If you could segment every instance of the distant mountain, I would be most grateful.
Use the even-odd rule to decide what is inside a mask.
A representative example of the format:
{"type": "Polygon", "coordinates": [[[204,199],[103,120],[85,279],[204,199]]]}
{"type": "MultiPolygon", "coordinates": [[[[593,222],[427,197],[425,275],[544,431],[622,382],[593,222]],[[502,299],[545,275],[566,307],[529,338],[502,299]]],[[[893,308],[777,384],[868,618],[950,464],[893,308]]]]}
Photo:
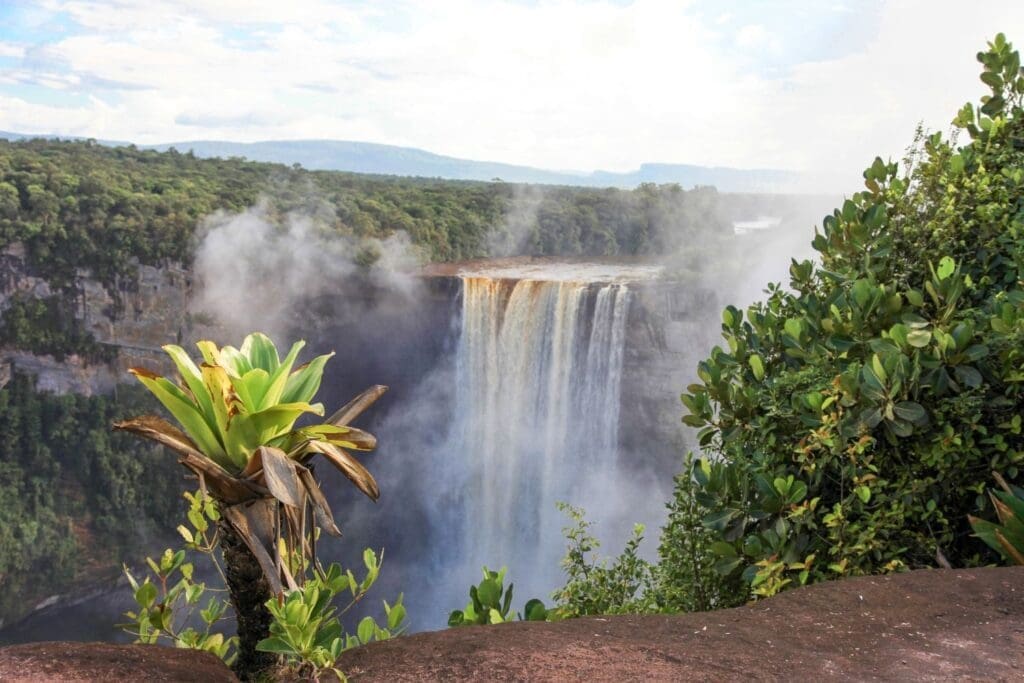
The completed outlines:
{"type": "MultiPolygon", "coordinates": [[[[419,149],[371,143],[329,140],[298,140],[243,143],[220,141],[190,141],[141,146],[145,149],[189,151],[200,157],[243,157],[253,161],[300,165],[309,170],[332,170],[374,174],[485,181],[499,179],[505,182],[579,186],[632,188],[642,183],[677,183],[686,188],[698,185],[712,185],[722,191],[737,192],[774,192],[793,191],[800,178],[795,172],[767,169],[742,169],[676,164],[643,164],[638,170],[621,173],[602,171],[587,173],[563,172],[495,162],[468,160],[436,154],[419,149]]],[[[25,135],[0,131],[0,138],[15,140],[36,137],[56,138],[61,136],[25,135]]],[[[106,145],[125,145],[130,143],[112,141],[97,141],[106,145]]]]}
{"type": "Polygon", "coordinates": [[[309,170],[331,170],[388,175],[430,177],[465,180],[490,180],[497,178],[510,182],[565,184],[567,176],[559,173],[502,163],[474,161],[440,155],[418,149],[371,143],[327,140],[299,140],[244,143],[214,141],[190,141],[150,146],[162,151],[172,147],[182,152],[190,150],[199,157],[244,157],[250,160],[289,164],[298,163],[309,170]]]}
{"type": "MultiPolygon", "coordinates": [[[[50,134],[24,134],[0,130],[0,139],[5,139],[11,141],[38,139],[80,141],[94,139],[81,136],[74,136],[50,134]]],[[[101,140],[94,140],[99,144],[107,146],[127,146],[133,144],[125,141],[101,140]]]]}
{"type": "Polygon", "coordinates": [[[642,183],[653,183],[658,184],[677,183],[686,188],[698,185],[715,187],[721,191],[734,192],[773,192],[794,191],[801,179],[799,174],[791,171],[768,169],[740,169],[724,167],[712,167],[682,164],[645,163],[636,171],[617,173],[599,171],[580,177],[585,180],[583,184],[597,186],[634,187],[642,183]]]}

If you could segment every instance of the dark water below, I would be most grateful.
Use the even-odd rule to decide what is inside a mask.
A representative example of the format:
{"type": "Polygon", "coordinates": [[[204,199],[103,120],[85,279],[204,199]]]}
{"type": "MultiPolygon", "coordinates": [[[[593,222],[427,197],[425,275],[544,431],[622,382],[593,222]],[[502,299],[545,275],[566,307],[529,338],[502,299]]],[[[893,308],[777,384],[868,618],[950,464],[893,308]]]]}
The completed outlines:
{"type": "Polygon", "coordinates": [[[133,607],[134,603],[126,581],[122,578],[93,586],[84,590],[78,597],[62,596],[51,605],[35,611],[19,621],[0,629],[0,645],[4,645],[37,641],[69,640],[80,641],[130,642],[133,638],[116,626],[122,621],[121,615],[133,607]]]}

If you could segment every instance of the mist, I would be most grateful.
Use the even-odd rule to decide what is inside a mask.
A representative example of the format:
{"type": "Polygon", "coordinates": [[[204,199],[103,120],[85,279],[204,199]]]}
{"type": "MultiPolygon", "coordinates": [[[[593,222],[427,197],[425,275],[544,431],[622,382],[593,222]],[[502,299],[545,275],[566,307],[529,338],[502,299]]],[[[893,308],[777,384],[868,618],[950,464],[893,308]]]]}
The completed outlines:
{"type": "Polygon", "coordinates": [[[366,285],[389,295],[374,305],[376,309],[385,304],[400,306],[415,302],[419,282],[413,275],[421,259],[405,232],[396,233],[383,240],[375,238],[354,239],[333,231],[321,213],[308,210],[292,211],[281,217],[275,216],[267,199],[238,214],[218,212],[206,218],[200,227],[193,270],[199,282],[191,307],[193,314],[210,316],[230,339],[259,329],[280,343],[294,330],[309,329],[309,304],[328,298],[337,299],[342,307],[350,309],[362,300],[366,285]]]}
{"type": "Polygon", "coordinates": [[[515,185],[513,189],[512,197],[500,224],[495,227],[488,236],[487,246],[488,253],[493,257],[504,257],[518,255],[528,252],[539,210],[549,191],[538,185],[515,185]]]}

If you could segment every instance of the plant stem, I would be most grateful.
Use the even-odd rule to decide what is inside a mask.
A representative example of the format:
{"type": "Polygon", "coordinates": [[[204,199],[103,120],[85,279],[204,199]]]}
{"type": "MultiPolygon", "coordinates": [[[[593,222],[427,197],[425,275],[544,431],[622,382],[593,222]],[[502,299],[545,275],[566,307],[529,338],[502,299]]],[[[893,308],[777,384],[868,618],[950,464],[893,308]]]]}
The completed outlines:
{"type": "Polygon", "coordinates": [[[258,562],[243,540],[227,522],[222,520],[220,526],[226,580],[237,621],[238,647],[238,657],[234,666],[235,673],[243,681],[254,680],[276,663],[274,654],[256,651],[256,644],[269,636],[269,628],[272,618],[265,605],[272,597],[269,585],[258,562]]]}

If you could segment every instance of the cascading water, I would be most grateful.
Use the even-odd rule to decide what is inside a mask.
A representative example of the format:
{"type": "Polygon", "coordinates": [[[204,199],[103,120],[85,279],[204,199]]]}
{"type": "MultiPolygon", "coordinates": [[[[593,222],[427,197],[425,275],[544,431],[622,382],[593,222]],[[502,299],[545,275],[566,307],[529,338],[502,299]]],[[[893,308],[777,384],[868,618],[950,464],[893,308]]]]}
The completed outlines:
{"type": "Polygon", "coordinates": [[[463,275],[461,332],[457,352],[456,413],[458,418],[449,455],[466,475],[466,490],[457,502],[464,529],[462,555],[470,566],[508,564],[515,580],[545,594],[557,585],[564,546],[561,529],[566,519],[555,509],[556,500],[592,505],[601,503],[602,487],[614,477],[618,454],[620,385],[630,292],[625,284],[597,284],[579,281],[514,280],[463,275]]]}

